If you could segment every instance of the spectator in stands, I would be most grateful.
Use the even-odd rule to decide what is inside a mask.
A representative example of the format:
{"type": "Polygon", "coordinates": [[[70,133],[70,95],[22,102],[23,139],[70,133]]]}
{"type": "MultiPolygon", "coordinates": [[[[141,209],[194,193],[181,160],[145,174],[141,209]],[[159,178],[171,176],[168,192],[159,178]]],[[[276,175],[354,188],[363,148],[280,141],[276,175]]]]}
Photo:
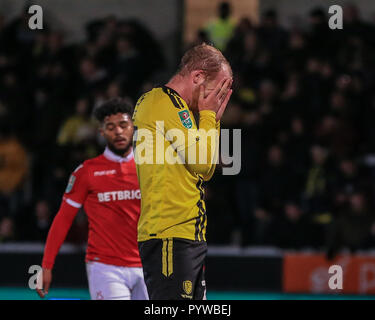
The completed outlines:
{"type": "Polygon", "coordinates": [[[283,52],[287,43],[287,37],[288,37],[287,33],[280,25],[278,21],[278,15],[276,11],[272,9],[267,9],[263,14],[258,32],[260,40],[264,45],[270,52],[272,54],[279,54],[283,52]]]}
{"type": "Polygon", "coordinates": [[[6,215],[15,216],[22,202],[22,193],[25,179],[29,171],[29,165],[27,151],[11,131],[11,123],[9,123],[9,119],[1,119],[0,128],[0,201],[1,211],[0,216],[6,215]]]}
{"type": "Polygon", "coordinates": [[[255,211],[255,220],[252,232],[254,236],[254,243],[259,244],[263,243],[270,244],[271,228],[274,217],[281,214],[288,191],[290,174],[288,171],[285,163],[284,152],[279,145],[272,145],[267,152],[267,161],[265,166],[261,168],[262,172],[259,183],[258,192],[257,208],[255,211]]]}
{"type": "Polygon", "coordinates": [[[79,98],[76,103],[76,110],[75,114],[68,118],[63,124],[58,135],[57,141],[61,146],[68,145],[77,145],[89,142],[95,139],[96,135],[96,125],[94,121],[91,116],[89,101],[87,98],[79,98]]]}
{"type": "MultiPolygon", "coordinates": [[[[300,180],[301,179],[303,180],[306,175],[309,163],[309,154],[306,146],[311,144],[311,137],[307,131],[308,130],[306,127],[305,122],[301,117],[297,116],[293,116],[290,122],[290,128],[287,146],[286,149],[289,167],[293,168],[293,170],[297,176],[296,178],[300,180]]],[[[299,185],[298,190],[302,190],[303,188],[302,181],[297,184],[299,185]]]]}
{"type": "Polygon", "coordinates": [[[360,169],[353,159],[348,158],[344,158],[339,162],[337,176],[336,174],[334,185],[335,191],[346,195],[350,195],[355,192],[358,188],[362,188],[366,187],[367,182],[360,169]]]}
{"type": "Polygon", "coordinates": [[[80,76],[77,82],[76,93],[82,95],[86,95],[88,96],[96,91],[104,90],[107,84],[108,80],[108,72],[103,68],[97,65],[93,58],[85,57],[80,61],[79,68],[80,76]]]}
{"type": "Polygon", "coordinates": [[[147,64],[143,60],[141,54],[136,47],[134,42],[131,37],[123,35],[117,39],[116,46],[116,56],[112,72],[114,76],[119,78],[119,79],[123,84],[124,88],[126,88],[126,94],[136,99],[138,92],[139,88],[146,77],[147,73],[147,64]]]}
{"type": "Polygon", "coordinates": [[[272,234],[274,238],[274,244],[282,248],[287,249],[301,249],[305,248],[312,247],[312,238],[311,234],[313,229],[310,224],[309,218],[296,201],[286,201],[283,210],[283,214],[279,217],[275,217],[275,221],[274,221],[272,226],[273,230],[272,234]]]}
{"type": "Polygon", "coordinates": [[[314,241],[313,245],[317,247],[324,245],[324,240],[326,236],[327,226],[332,220],[330,183],[331,184],[333,172],[331,158],[328,150],[319,145],[313,145],[310,150],[311,152],[311,165],[307,172],[304,191],[302,196],[304,205],[304,209],[308,215],[312,223],[312,227],[314,231],[314,241]]]}
{"type": "Polygon", "coordinates": [[[329,155],[327,150],[321,146],[315,145],[310,148],[311,154],[311,165],[308,171],[304,194],[308,211],[314,214],[325,213],[329,210],[328,197],[327,193],[329,180],[328,165],[328,157],[329,155]]]}
{"type": "Polygon", "coordinates": [[[341,207],[342,210],[331,224],[327,239],[327,251],[328,257],[332,258],[337,254],[340,249],[349,248],[353,253],[359,249],[365,249],[374,245],[375,233],[375,218],[373,209],[369,205],[364,192],[356,190],[349,198],[345,207],[341,207]]]}
{"type": "Polygon", "coordinates": [[[308,50],[312,56],[315,56],[321,58],[328,58],[332,57],[336,53],[337,47],[335,47],[335,38],[334,31],[329,28],[327,15],[325,9],[318,7],[311,10],[309,14],[308,50]]]}
{"type": "Polygon", "coordinates": [[[6,216],[2,216],[4,217],[0,218],[0,243],[6,242],[9,241],[14,241],[16,238],[15,232],[14,228],[15,228],[14,224],[14,220],[10,217],[6,216]]]}
{"type": "Polygon", "coordinates": [[[358,36],[366,42],[370,42],[373,46],[374,42],[372,35],[374,28],[374,26],[366,22],[361,19],[359,9],[352,2],[344,6],[343,15],[343,23],[345,26],[345,30],[343,29],[344,34],[345,32],[345,37],[358,36]]]}
{"type": "Polygon", "coordinates": [[[222,51],[225,51],[228,42],[231,38],[233,34],[235,27],[235,23],[231,17],[231,7],[230,3],[225,1],[226,2],[221,2],[218,6],[218,16],[215,20],[211,21],[206,25],[204,29],[207,34],[208,39],[210,40],[215,47],[222,51]]]}
{"type": "Polygon", "coordinates": [[[28,12],[29,7],[26,3],[19,16],[17,16],[6,25],[3,30],[3,35],[5,39],[8,49],[7,47],[8,52],[11,52],[20,56],[30,49],[32,44],[35,39],[36,33],[29,28],[29,22],[30,16],[28,12]]]}
{"type": "MultiPolygon", "coordinates": [[[[86,97],[80,97],[76,103],[76,112],[65,120],[60,129],[57,138],[57,142],[61,149],[65,151],[63,155],[60,151],[59,154],[65,158],[65,166],[74,166],[74,164],[79,163],[82,159],[94,157],[97,153],[98,146],[97,139],[97,124],[91,115],[92,109],[89,99],[86,97]]],[[[56,159],[55,160],[62,164],[62,162],[56,159]]]]}
{"type": "Polygon", "coordinates": [[[46,240],[48,233],[52,220],[51,214],[51,210],[47,201],[43,199],[39,199],[35,204],[34,213],[32,218],[31,223],[28,228],[32,238],[35,241],[40,241],[44,242],[46,240]]]}
{"type": "Polygon", "coordinates": [[[194,47],[195,46],[204,43],[210,43],[210,39],[208,37],[207,33],[204,29],[200,29],[196,32],[195,37],[191,43],[188,43],[187,47],[186,45],[186,50],[187,50],[194,47]]]}

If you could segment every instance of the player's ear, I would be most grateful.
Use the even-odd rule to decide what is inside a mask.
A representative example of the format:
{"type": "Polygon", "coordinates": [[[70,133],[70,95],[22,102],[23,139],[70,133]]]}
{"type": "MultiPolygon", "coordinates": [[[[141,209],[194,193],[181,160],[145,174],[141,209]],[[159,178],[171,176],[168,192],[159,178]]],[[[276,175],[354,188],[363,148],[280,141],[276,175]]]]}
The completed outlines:
{"type": "Polygon", "coordinates": [[[206,79],[206,75],[204,71],[202,70],[195,70],[191,72],[192,80],[194,85],[198,86],[202,85],[205,81],[206,79]]]}

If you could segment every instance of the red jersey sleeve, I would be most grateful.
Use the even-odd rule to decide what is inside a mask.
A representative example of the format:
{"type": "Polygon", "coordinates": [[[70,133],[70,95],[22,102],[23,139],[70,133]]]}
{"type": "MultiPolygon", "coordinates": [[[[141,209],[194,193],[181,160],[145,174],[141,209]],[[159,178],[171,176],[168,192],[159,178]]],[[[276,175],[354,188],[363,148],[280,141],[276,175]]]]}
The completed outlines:
{"type": "Polygon", "coordinates": [[[64,195],[62,203],[58,212],[54,219],[48,234],[43,257],[42,266],[43,268],[52,269],[55,261],[56,256],[61,246],[65,239],[67,234],[78,211],[84,202],[87,195],[88,185],[86,171],[83,165],[80,165],[71,175],[66,189],[64,195]]]}
{"type": "Polygon", "coordinates": [[[53,221],[47,237],[42,264],[42,268],[52,269],[55,261],[56,256],[61,246],[65,239],[68,232],[77,213],[79,209],[71,206],[63,201],[59,210],[53,221]]]}
{"type": "Polygon", "coordinates": [[[76,208],[80,208],[83,204],[87,196],[89,183],[88,179],[87,166],[83,164],[77,167],[75,171],[71,174],[64,195],[62,199],[70,205],[76,208]]]}

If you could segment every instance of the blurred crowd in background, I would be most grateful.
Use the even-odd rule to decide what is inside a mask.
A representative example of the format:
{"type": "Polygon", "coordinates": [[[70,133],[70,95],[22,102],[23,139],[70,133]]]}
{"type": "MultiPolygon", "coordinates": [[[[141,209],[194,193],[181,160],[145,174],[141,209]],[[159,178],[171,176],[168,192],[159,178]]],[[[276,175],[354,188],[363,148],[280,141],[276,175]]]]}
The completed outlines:
{"type": "MultiPolygon", "coordinates": [[[[246,18],[236,21],[232,20],[230,3],[221,3],[216,20],[210,21],[197,33],[196,40],[181,49],[181,53],[190,46],[204,41],[220,48],[231,64],[234,72],[234,93],[222,121],[222,128],[242,129],[241,172],[235,176],[223,176],[219,165],[215,176],[206,186],[208,222],[207,238],[210,244],[255,246],[264,245],[292,249],[310,248],[324,249],[330,257],[343,248],[353,250],[367,249],[375,246],[375,127],[372,122],[375,117],[375,25],[363,21],[354,5],[344,7],[344,30],[329,30],[327,12],[319,7],[308,12],[308,26],[285,29],[279,24],[277,11],[270,9],[261,13],[260,23],[256,25],[246,18]]],[[[155,80],[166,64],[160,45],[146,28],[135,20],[121,21],[113,17],[91,22],[86,27],[86,41],[67,45],[62,34],[48,29],[38,32],[29,30],[27,24],[28,14],[10,21],[0,18],[0,241],[44,241],[53,218],[57,211],[70,174],[81,162],[102,152],[104,143],[97,134],[97,125],[92,118],[92,110],[106,99],[118,96],[127,97],[133,104],[142,93],[159,84],[155,80]]],[[[83,243],[87,235],[87,221],[81,211],[68,236],[68,242],[83,243]]]]}

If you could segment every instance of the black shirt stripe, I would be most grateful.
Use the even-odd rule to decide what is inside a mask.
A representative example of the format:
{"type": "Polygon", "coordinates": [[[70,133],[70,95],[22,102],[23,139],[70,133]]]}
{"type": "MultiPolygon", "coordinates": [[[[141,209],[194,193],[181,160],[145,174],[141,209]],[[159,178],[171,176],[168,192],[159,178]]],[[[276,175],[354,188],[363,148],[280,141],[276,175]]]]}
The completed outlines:
{"type": "MultiPolygon", "coordinates": [[[[177,100],[178,95],[177,97],[171,90],[173,90],[165,86],[162,87],[163,92],[167,94],[171,100],[173,104],[176,108],[180,109],[182,108],[181,106],[177,100]]],[[[174,89],[173,91],[175,92],[174,89]]]]}
{"type": "Polygon", "coordinates": [[[206,212],[203,207],[203,203],[202,202],[204,198],[204,191],[202,186],[203,184],[203,180],[199,175],[199,180],[196,185],[196,186],[200,193],[200,198],[197,203],[197,206],[199,210],[199,216],[195,219],[197,219],[195,227],[195,239],[203,241],[204,240],[203,233],[204,225],[206,218],[206,212]]]}

